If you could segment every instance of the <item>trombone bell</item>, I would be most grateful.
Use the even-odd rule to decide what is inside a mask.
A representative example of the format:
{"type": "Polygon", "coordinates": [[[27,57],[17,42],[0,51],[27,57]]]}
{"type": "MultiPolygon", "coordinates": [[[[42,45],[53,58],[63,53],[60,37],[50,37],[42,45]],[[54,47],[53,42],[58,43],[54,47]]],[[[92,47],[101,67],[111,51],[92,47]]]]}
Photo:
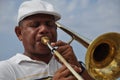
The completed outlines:
{"type": "Polygon", "coordinates": [[[119,33],[115,33],[113,32],[111,33],[107,33],[100,36],[92,42],[89,46],[87,51],[85,61],[86,59],[85,64],[86,62],[86,67],[89,73],[94,79],[99,80],[114,80],[120,77],[120,35],[119,33]]]}

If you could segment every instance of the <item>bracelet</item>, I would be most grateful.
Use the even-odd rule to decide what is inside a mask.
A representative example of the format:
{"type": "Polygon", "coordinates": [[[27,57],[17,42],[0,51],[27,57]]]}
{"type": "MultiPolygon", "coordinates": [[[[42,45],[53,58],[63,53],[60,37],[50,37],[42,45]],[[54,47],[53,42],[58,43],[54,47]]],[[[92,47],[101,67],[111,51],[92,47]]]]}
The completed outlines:
{"type": "Polygon", "coordinates": [[[84,72],[85,68],[83,65],[84,63],[81,61],[79,61],[79,62],[81,66],[82,71],[79,73],[80,75],[84,72]]]}

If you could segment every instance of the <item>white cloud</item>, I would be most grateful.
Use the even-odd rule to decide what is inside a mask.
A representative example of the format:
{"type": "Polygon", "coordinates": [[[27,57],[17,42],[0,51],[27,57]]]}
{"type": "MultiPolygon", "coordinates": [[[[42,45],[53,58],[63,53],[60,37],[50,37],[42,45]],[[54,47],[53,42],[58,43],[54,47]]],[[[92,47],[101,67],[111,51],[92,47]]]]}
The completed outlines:
{"type": "MultiPolygon", "coordinates": [[[[89,3],[89,2],[88,0],[86,4],[86,8],[82,10],[80,9],[79,8],[78,4],[76,8],[74,7],[73,11],[70,11],[74,13],[66,13],[65,16],[63,15],[64,18],[65,17],[63,21],[64,23],[69,24],[73,26],[80,26],[82,27],[76,27],[78,31],[78,28],[81,29],[81,28],[90,29],[91,27],[91,31],[89,31],[93,33],[93,30],[95,30],[99,32],[99,30],[103,31],[108,30],[109,32],[109,28],[111,30],[110,28],[119,28],[114,26],[120,26],[120,7],[118,3],[117,4],[117,0],[114,2],[113,0],[109,1],[111,0],[108,1],[104,0],[99,0],[95,3],[94,4],[94,5],[87,4],[89,3]],[[68,17],[69,15],[71,17],[68,17]],[[108,28],[106,29],[103,28],[108,28]],[[67,14],[68,16],[66,16],[67,14]]],[[[120,3],[119,0],[118,2],[120,3]]],[[[61,11],[64,12],[66,11],[61,11]]]]}
{"type": "Polygon", "coordinates": [[[70,0],[72,1],[68,4],[67,8],[68,6],[67,11],[70,12],[74,11],[77,5],[78,1],[76,0],[70,0]]]}
{"type": "Polygon", "coordinates": [[[90,0],[80,0],[80,3],[77,5],[79,6],[83,9],[87,8],[89,6],[90,2],[90,0]]]}
{"type": "Polygon", "coordinates": [[[1,13],[0,14],[1,18],[0,23],[1,27],[1,31],[0,32],[5,33],[3,34],[8,34],[11,33],[12,29],[12,28],[14,25],[16,14],[16,10],[15,12],[16,8],[15,1],[2,1],[2,3],[0,3],[0,7],[1,13]],[[1,4],[2,4],[2,5],[1,6],[1,4]],[[6,32],[7,32],[8,33],[6,33],[6,32]]]}

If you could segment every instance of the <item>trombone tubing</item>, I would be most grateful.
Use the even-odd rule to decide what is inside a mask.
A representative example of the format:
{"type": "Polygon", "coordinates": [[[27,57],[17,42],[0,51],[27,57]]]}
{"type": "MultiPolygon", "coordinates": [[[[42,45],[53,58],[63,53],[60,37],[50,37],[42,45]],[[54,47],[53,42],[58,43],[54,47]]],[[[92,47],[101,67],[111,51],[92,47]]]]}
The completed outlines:
{"type": "Polygon", "coordinates": [[[73,69],[70,65],[62,56],[59,52],[54,49],[56,48],[53,48],[47,41],[47,45],[51,50],[60,60],[72,73],[78,80],[83,80],[83,78],[73,69]]]}
{"type": "Polygon", "coordinates": [[[83,36],[78,34],[72,30],[58,22],[56,22],[57,27],[64,31],[65,32],[69,35],[70,35],[72,39],[71,40],[70,42],[72,42],[72,40],[76,40],[77,41],[81,44],[86,48],[88,48],[88,47],[90,43],[92,41],[87,38],[83,36]]]}

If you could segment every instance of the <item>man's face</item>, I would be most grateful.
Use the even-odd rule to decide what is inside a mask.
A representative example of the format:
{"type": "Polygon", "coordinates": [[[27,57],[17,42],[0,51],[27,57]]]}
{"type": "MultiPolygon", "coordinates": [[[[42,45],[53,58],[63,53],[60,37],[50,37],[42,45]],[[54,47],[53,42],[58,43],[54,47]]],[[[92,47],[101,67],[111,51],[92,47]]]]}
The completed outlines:
{"type": "Polygon", "coordinates": [[[30,16],[26,18],[22,21],[22,26],[20,26],[21,34],[22,35],[18,36],[19,39],[22,38],[21,40],[23,43],[25,49],[25,53],[36,54],[47,54],[51,52],[47,46],[41,43],[41,37],[46,36],[48,36],[51,42],[55,42],[57,39],[57,31],[56,33],[57,26],[56,28],[54,17],[50,15],[41,14],[37,14],[37,15],[30,16]]]}

